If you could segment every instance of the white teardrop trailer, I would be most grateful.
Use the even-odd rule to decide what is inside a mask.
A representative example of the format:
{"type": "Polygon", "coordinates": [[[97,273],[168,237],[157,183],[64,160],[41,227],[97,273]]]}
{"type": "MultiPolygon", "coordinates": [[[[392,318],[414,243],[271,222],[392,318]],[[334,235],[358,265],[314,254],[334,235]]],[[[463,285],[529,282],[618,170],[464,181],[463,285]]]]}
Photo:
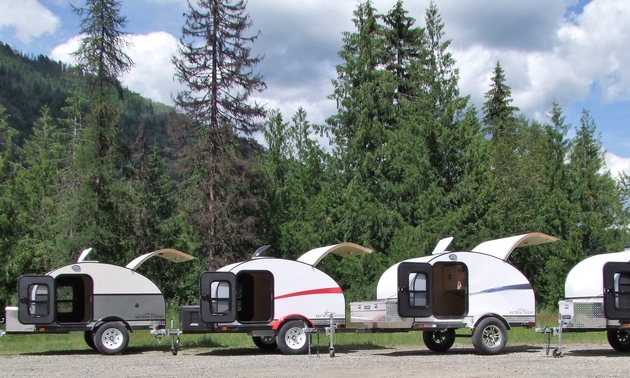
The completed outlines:
{"type": "MultiPolygon", "coordinates": [[[[125,267],[85,260],[92,249],[83,250],[76,263],[58,268],[44,275],[23,275],[18,280],[18,307],[5,307],[5,334],[36,333],[67,333],[73,331],[83,331],[88,346],[104,354],[115,354],[124,352],[129,342],[129,333],[136,329],[151,329],[153,334],[159,339],[166,335],[174,336],[165,326],[166,312],[164,296],[154,283],[136,271],[139,266],[150,258],[156,256],[175,262],[189,261],[195,257],[173,249],[164,249],[141,255],[130,262],[125,267]]],[[[172,343],[171,350],[175,355],[178,351],[172,343]]]]}
{"type": "Polygon", "coordinates": [[[558,327],[537,328],[538,332],[558,336],[558,347],[553,350],[553,357],[563,356],[562,333],[567,332],[599,332],[606,331],[608,341],[611,347],[617,351],[626,352],[630,351],[630,251],[626,251],[596,255],[586,258],[574,266],[567,276],[565,283],[565,299],[559,302],[559,312],[558,327]]]}
{"type": "MultiPolygon", "coordinates": [[[[259,248],[249,260],[228,265],[213,272],[205,272],[200,275],[200,306],[180,306],[180,329],[185,333],[241,332],[251,335],[256,346],[262,349],[272,349],[279,348],[284,354],[301,354],[306,352],[309,347],[309,333],[325,329],[329,326],[344,327],[346,322],[345,309],[345,299],[341,288],[330,276],[314,267],[329,253],[344,257],[371,253],[370,249],[351,243],[341,243],[311,250],[299,257],[298,261],[261,256],[268,246],[259,248]]],[[[335,354],[331,343],[331,355],[335,354]]]]}
{"type": "Polygon", "coordinates": [[[507,330],[517,326],[532,327],[535,323],[535,297],[530,281],[517,269],[506,261],[515,248],[554,242],[557,238],[539,233],[531,233],[483,242],[470,251],[450,252],[445,250],[453,238],[442,239],[431,255],[402,261],[392,266],[382,274],[377,287],[377,301],[351,302],[351,322],[358,328],[370,329],[374,332],[409,331],[414,330],[423,331],[423,340],[428,349],[437,352],[446,352],[453,344],[456,336],[455,329],[467,328],[472,330],[472,345],[481,354],[497,354],[503,350],[507,341],[507,330]]]}

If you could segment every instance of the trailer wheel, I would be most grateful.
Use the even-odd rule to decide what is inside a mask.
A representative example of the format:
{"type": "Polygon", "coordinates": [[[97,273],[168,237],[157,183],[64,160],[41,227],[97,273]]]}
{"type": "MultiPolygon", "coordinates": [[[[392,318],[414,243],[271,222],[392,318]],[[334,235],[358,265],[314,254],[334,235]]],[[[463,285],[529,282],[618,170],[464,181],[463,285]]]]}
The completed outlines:
{"type": "Polygon", "coordinates": [[[443,331],[423,331],[423,340],[426,347],[430,350],[434,352],[446,352],[451,348],[455,341],[455,329],[447,329],[443,331]]]}
{"type": "Polygon", "coordinates": [[[95,333],[94,340],[96,347],[102,354],[107,354],[109,355],[121,353],[127,348],[129,340],[129,334],[125,326],[118,322],[109,322],[100,326],[95,333]]]}
{"type": "Polygon", "coordinates": [[[487,355],[500,353],[504,348],[507,342],[507,331],[505,326],[501,320],[493,317],[489,317],[481,320],[474,330],[472,337],[472,342],[474,347],[478,353],[487,355]]]}
{"type": "Polygon", "coordinates": [[[609,343],[611,347],[617,351],[622,352],[626,352],[630,351],[630,332],[627,330],[607,330],[607,338],[609,343]]]}
{"type": "Polygon", "coordinates": [[[91,331],[85,331],[84,334],[84,338],[87,345],[92,349],[98,351],[94,342],[94,333],[91,331]]]}
{"type": "Polygon", "coordinates": [[[256,346],[262,350],[273,350],[277,348],[278,346],[277,341],[276,343],[276,338],[272,336],[252,336],[253,341],[256,346]]]}
{"type": "Polygon", "coordinates": [[[285,323],[281,326],[277,335],[277,344],[279,349],[285,354],[304,354],[307,350],[308,346],[307,342],[308,338],[304,330],[305,326],[304,322],[300,320],[292,320],[285,323]]]}

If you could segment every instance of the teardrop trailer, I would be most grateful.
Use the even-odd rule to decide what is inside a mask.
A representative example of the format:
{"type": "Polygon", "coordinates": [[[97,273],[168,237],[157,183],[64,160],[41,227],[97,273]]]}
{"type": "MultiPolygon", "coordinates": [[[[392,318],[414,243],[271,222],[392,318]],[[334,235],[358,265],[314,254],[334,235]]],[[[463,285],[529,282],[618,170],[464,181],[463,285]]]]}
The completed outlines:
{"type": "MultiPolygon", "coordinates": [[[[296,260],[291,260],[262,256],[263,249],[259,249],[250,260],[227,265],[214,272],[205,272],[200,275],[200,305],[180,307],[180,328],[183,333],[227,333],[231,332],[248,333],[259,348],[266,350],[278,348],[285,354],[303,354],[310,349],[310,333],[327,329],[331,326],[343,328],[346,322],[344,294],[340,286],[328,275],[315,267],[328,254],[346,257],[372,253],[371,249],[352,243],[342,243],[313,249],[305,253],[296,260]]],[[[331,346],[331,356],[335,352],[331,346]]]]}
{"type": "MultiPolygon", "coordinates": [[[[83,250],[76,263],[61,267],[43,275],[23,275],[18,280],[18,306],[5,308],[5,334],[42,333],[67,333],[73,331],[82,331],[88,346],[104,354],[115,354],[124,352],[128,345],[130,332],[139,329],[152,329],[151,333],[161,340],[162,336],[174,336],[166,326],[166,309],[164,296],[156,285],[150,280],[136,271],[139,266],[152,257],[157,256],[177,263],[191,260],[195,257],[173,249],[164,249],[141,255],[130,262],[125,267],[85,260],[92,249],[83,250]]],[[[176,347],[172,343],[171,350],[176,355],[176,347]]]]}
{"type": "Polygon", "coordinates": [[[431,255],[406,260],[393,265],[382,274],[377,285],[377,301],[351,302],[351,322],[354,326],[376,332],[411,331],[423,331],[423,341],[427,348],[436,352],[445,352],[451,348],[456,337],[470,336],[456,334],[455,329],[466,328],[471,330],[472,344],[479,354],[496,354],[502,352],[507,342],[507,330],[517,326],[532,327],[535,323],[535,297],[531,284],[519,270],[506,261],[515,248],[555,242],[557,238],[541,233],[531,233],[483,242],[470,251],[450,252],[445,250],[453,238],[447,238],[440,241],[431,255]]]}
{"type": "Polygon", "coordinates": [[[565,283],[565,298],[559,302],[559,312],[558,327],[551,327],[537,328],[536,332],[558,336],[558,347],[553,350],[553,357],[559,357],[563,356],[562,334],[566,332],[606,332],[608,342],[613,349],[622,352],[630,352],[630,250],[620,252],[594,255],[583,260],[574,266],[568,274],[565,283]]]}

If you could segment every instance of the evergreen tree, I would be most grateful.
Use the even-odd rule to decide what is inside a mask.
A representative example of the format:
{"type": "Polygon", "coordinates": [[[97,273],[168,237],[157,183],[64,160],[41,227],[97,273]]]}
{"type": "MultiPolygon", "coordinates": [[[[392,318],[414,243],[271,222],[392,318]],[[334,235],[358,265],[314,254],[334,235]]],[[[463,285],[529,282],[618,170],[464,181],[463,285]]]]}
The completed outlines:
{"type": "MultiPolygon", "coordinates": [[[[543,175],[544,185],[544,192],[536,207],[540,224],[539,231],[557,237],[560,241],[544,247],[532,262],[531,272],[535,275],[529,279],[537,288],[537,298],[540,305],[553,308],[564,295],[564,283],[568,271],[584,257],[578,238],[579,233],[577,217],[579,213],[579,207],[569,199],[573,188],[569,167],[566,162],[571,146],[571,141],[567,136],[570,125],[565,123],[565,117],[558,103],[554,101],[549,116],[549,122],[542,126],[543,135],[540,145],[543,151],[537,163],[539,169],[543,175]]],[[[539,252],[533,249],[532,253],[539,252]]]]}
{"type": "Polygon", "coordinates": [[[521,202],[527,195],[526,191],[520,189],[523,177],[523,166],[519,162],[519,154],[522,150],[517,144],[523,140],[516,137],[520,129],[528,127],[527,121],[516,116],[517,107],[511,106],[512,100],[510,87],[505,84],[505,74],[498,61],[491,80],[491,87],[485,95],[486,101],[483,106],[484,116],[483,122],[486,126],[486,130],[490,133],[492,142],[491,163],[493,179],[491,184],[494,188],[496,205],[492,217],[496,216],[498,229],[495,229],[494,237],[502,237],[522,231],[524,225],[514,221],[513,217],[522,218],[518,211],[519,206],[525,206],[521,202]]]}
{"type": "Polygon", "coordinates": [[[80,219],[79,193],[82,182],[81,173],[78,168],[79,150],[85,147],[87,142],[85,137],[86,123],[84,117],[87,105],[85,96],[77,85],[70,96],[66,98],[66,106],[62,108],[65,116],[57,121],[67,134],[67,152],[59,185],[59,204],[60,208],[58,221],[63,224],[62,228],[65,232],[66,237],[60,239],[60,243],[66,242],[65,250],[77,254],[80,248],[86,247],[77,242],[78,230],[82,223],[80,219]]]}
{"type": "Polygon", "coordinates": [[[123,50],[129,44],[122,29],[126,26],[126,18],[120,14],[121,2],[116,0],[86,0],[86,8],[73,8],[76,14],[81,17],[80,30],[84,36],[77,51],[73,53],[78,62],[78,67],[86,82],[90,110],[87,120],[87,128],[84,134],[87,142],[79,147],[77,163],[83,180],[79,194],[79,208],[82,212],[78,217],[82,222],[80,234],[84,244],[95,248],[102,261],[123,263],[138,252],[128,252],[126,243],[129,230],[130,215],[124,207],[129,203],[129,191],[119,180],[122,174],[120,169],[128,157],[128,150],[119,139],[119,103],[112,96],[112,91],[117,93],[119,101],[123,99],[123,91],[119,76],[133,68],[133,63],[123,50]]]}
{"type": "Polygon", "coordinates": [[[290,174],[291,144],[291,140],[288,134],[289,124],[283,120],[283,114],[278,110],[270,110],[266,125],[262,132],[267,148],[266,154],[261,156],[261,167],[265,180],[265,186],[263,190],[265,201],[265,206],[262,211],[261,220],[264,238],[264,242],[273,245],[269,253],[277,256],[283,256],[285,252],[282,234],[282,226],[293,219],[289,211],[290,200],[287,188],[290,174]]]}
{"type": "Polygon", "coordinates": [[[65,262],[66,255],[59,253],[56,243],[59,236],[63,234],[58,221],[59,207],[59,184],[66,153],[66,135],[58,128],[54,124],[47,107],[43,107],[40,118],[33,129],[33,133],[25,142],[22,152],[21,165],[17,175],[19,196],[14,198],[19,208],[19,223],[24,225],[25,229],[14,249],[14,253],[10,261],[15,267],[17,275],[28,273],[40,274],[49,271],[65,262]]]}
{"type": "Polygon", "coordinates": [[[74,12],[81,18],[80,29],[81,34],[86,36],[82,38],[79,49],[72,54],[78,60],[78,69],[85,74],[89,84],[89,88],[93,90],[96,96],[107,96],[112,88],[116,90],[122,100],[124,92],[119,77],[130,70],[135,65],[123,50],[130,45],[126,38],[126,34],[122,30],[126,25],[126,17],[120,14],[121,0],[86,0],[86,8],[77,8],[73,6],[74,12]]]}
{"type": "Polygon", "coordinates": [[[514,119],[520,108],[510,105],[514,101],[511,97],[511,88],[505,84],[505,74],[499,62],[497,62],[493,74],[491,88],[485,95],[486,101],[482,108],[484,115],[483,121],[491,135],[493,141],[511,137],[515,132],[514,119]]]}
{"type": "Polygon", "coordinates": [[[249,135],[261,129],[260,118],[264,117],[265,111],[261,105],[249,101],[251,94],[266,89],[263,77],[253,71],[262,58],[258,56],[251,56],[250,44],[257,40],[258,34],[246,37],[245,33],[253,23],[246,11],[246,2],[242,0],[198,0],[196,8],[189,4],[178,56],[173,58],[177,79],[188,88],[179,92],[175,99],[176,105],[188,117],[179,131],[194,138],[194,145],[183,151],[187,160],[186,175],[189,180],[186,184],[190,196],[201,198],[191,211],[198,229],[204,236],[204,247],[209,265],[215,267],[233,259],[255,245],[257,238],[251,211],[257,200],[246,192],[251,184],[248,180],[257,180],[251,173],[250,163],[239,155],[239,134],[249,135]]]}
{"type": "Polygon", "coordinates": [[[316,246],[335,243],[333,222],[330,216],[331,196],[330,191],[331,179],[326,168],[328,156],[312,137],[317,128],[308,122],[306,111],[301,108],[293,115],[291,124],[282,122],[282,116],[278,111],[274,112],[269,132],[265,134],[270,147],[267,156],[271,159],[265,160],[272,196],[268,201],[268,212],[273,218],[278,237],[269,240],[277,244],[283,257],[294,259],[304,252],[316,246]]]}
{"type": "Polygon", "coordinates": [[[388,52],[386,65],[386,69],[392,72],[398,84],[394,94],[395,103],[399,105],[405,100],[417,103],[424,90],[425,89],[413,84],[414,79],[417,83],[418,78],[426,72],[422,70],[427,58],[427,53],[424,45],[426,41],[425,31],[419,27],[414,27],[415,19],[407,16],[408,12],[403,7],[403,2],[399,0],[388,14],[382,16],[383,22],[383,31],[388,52]]]}
{"type": "Polygon", "coordinates": [[[391,235],[399,225],[400,217],[386,202],[392,191],[391,182],[388,178],[390,163],[387,155],[390,130],[393,125],[395,110],[392,103],[398,85],[392,72],[380,68],[389,60],[389,52],[383,47],[386,46],[383,29],[378,23],[376,12],[370,1],[358,5],[354,15],[355,33],[344,32],[344,49],[339,53],[344,62],[337,67],[337,79],[333,80],[334,92],[330,97],[337,102],[338,113],[328,119],[333,154],[339,158],[340,181],[338,185],[342,189],[338,200],[343,211],[339,212],[343,219],[334,219],[341,229],[340,239],[354,241],[367,246],[373,246],[383,251],[388,249],[391,235]]]}
{"type": "Polygon", "coordinates": [[[19,211],[14,199],[19,197],[15,168],[17,164],[16,148],[14,139],[19,132],[8,125],[9,117],[4,107],[0,104],[0,257],[6,263],[2,265],[0,279],[0,311],[4,311],[4,307],[11,302],[15,289],[15,279],[18,273],[10,262],[14,253],[15,246],[23,232],[24,226],[18,222],[19,211]]]}
{"type": "Polygon", "coordinates": [[[569,168],[571,173],[573,186],[570,196],[571,201],[580,207],[579,216],[576,220],[578,225],[580,248],[586,256],[602,253],[621,250],[627,241],[627,210],[622,207],[623,198],[614,180],[605,168],[603,155],[604,151],[597,135],[595,122],[587,111],[583,111],[579,126],[576,131],[573,143],[573,147],[569,154],[569,168]]]}

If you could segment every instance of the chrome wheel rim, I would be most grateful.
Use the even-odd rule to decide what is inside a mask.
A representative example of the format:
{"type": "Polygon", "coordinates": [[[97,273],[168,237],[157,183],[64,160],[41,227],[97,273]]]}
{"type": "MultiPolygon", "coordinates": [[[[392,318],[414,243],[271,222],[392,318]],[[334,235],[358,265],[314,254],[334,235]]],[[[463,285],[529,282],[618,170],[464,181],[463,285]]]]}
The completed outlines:
{"type": "Polygon", "coordinates": [[[501,331],[496,325],[492,325],[484,328],[482,335],[482,340],[485,345],[489,347],[495,347],[501,344],[502,338],[501,331]]]}

